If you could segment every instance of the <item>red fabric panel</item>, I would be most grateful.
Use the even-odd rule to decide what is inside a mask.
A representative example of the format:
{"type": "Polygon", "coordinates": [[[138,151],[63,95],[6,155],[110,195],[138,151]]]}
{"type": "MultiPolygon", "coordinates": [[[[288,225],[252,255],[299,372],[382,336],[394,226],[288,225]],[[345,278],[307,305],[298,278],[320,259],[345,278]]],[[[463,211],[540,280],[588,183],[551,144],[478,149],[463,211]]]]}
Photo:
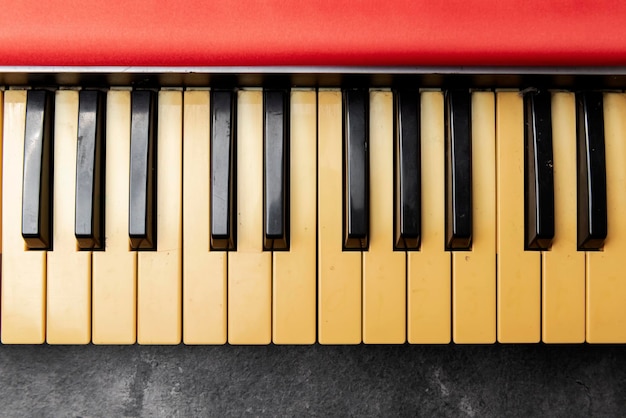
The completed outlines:
{"type": "Polygon", "coordinates": [[[252,0],[27,0],[6,0],[0,14],[0,65],[113,65],[172,66],[305,65],[626,65],[626,1],[616,0],[252,0]]]}

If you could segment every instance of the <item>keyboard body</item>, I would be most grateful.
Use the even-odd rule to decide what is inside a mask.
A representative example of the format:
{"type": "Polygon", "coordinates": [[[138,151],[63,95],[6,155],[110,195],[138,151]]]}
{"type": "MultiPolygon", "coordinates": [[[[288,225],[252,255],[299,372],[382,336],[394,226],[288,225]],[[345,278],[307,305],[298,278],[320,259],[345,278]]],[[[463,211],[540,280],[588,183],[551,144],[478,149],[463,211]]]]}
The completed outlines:
{"type": "MultiPolygon", "coordinates": [[[[297,5],[282,1],[241,3],[192,0],[183,7],[161,7],[147,0],[132,3],[56,0],[42,4],[18,2],[0,17],[0,76],[3,130],[1,341],[5,344],[265,344],[538,343],[626,343],[626,279],[620,264],[626,244],[626,225],[622,219],[625,148],[621,140],[626,134],[626,30],[621,22],[626,4],[613,0],[566,5],[536,0],[507,5],[488,1],[432,3],[362,1],[343,6],[324,0],[297,5]],[[547,249],[527,250],[528,148],[525,96],[536,91],[549,91],[554,179],[554,237],[547,249]],[[601,91],[605,181],[607,232],[600,248],[581,251],[576,234],[580,219],[581,137],[576,92],[601,91]],[[77,157],[81,139],[81,90],[101,91],[102,103],[95,115],[102,125],[102,249],[78,250],[74,232],[77,206],[77,157]],[[134,117],[134,91],[152,91],[153,168],[155,245],[147,250],[134,248],[129,237],[134,117]],[[42,115],[49,129],[49,176],[39,176],[40,184],[49,184],[50,244],[44,249],[28,249],[24,239],[25,185],[31,153],[25,133],[31,132],[30,90],[47,91],[50,103],[42,115]],[[449,91],[467,91],[471,135],[470,179],[471,245],[461,250],[446,248],[447,212],[452,202],[449,91]],[[214,91],[232,92],[232,194],[235,249],[217,251],[211,244],[213,158],[214,91]],[[284,91],[284,180],[289,234],[287,251],[264,249],[268,147],[264,130],[269,121],[265,103],[267,91],[284,91]],[[419,159],[420,238],[417,248],[400,249],[393,245],[397,231],[401,132],[399,95],[414,103],[419,159]],[[349,90],[365,96],[365,201],[368,239],[360,250],[345,248],[351,181],[349,90]]],[[[598,194],[589,187],[589,199],[598,194]]]]}

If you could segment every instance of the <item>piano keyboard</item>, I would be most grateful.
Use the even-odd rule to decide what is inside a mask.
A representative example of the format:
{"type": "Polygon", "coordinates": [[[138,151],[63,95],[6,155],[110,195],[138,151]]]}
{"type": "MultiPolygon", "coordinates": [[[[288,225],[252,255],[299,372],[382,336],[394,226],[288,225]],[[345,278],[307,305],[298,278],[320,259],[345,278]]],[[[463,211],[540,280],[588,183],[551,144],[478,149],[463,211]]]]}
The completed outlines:
{"type": "Polygon", "coordinates": [[[2,92],[2,278],[0,334],[3,344],[225,344],[492,343],[626,343],[626,282],[622,260],[626,247],[626,193],[626,94],[616,93],[519,90],[394,90],[382,88],[188,89],[28,90],[17,88],[2,92]]]}

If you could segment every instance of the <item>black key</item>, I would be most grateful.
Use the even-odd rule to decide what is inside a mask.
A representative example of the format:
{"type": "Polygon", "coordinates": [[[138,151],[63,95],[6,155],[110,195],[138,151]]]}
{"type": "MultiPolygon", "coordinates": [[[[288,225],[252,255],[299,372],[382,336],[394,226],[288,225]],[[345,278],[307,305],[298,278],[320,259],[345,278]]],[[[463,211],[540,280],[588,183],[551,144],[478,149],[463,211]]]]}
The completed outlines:
{"type": "Polygon", "coordinates": [[[133,91],[131,98],[131,136],[130,159],[130,197],[129,228],[130,244],[132,249],[156,249],[156,154],[156,94],[151,91],[133,91]]]}
{"type": "Polygon", "coordinates": [[[553,239],[555,227],[554,220],[554,189],[551,111],[551,94],[544,90],[539,92],[531,92],[524,95],[525,127],[525,145],[526,149],[525,166],[525,219],[526,238],[525,249],[544,250],[549,248],[553,239]]]}
{"type": "Polygon", "coordinates": [[[211,248],[217,250],[236,250],[236,239],[235,218],[236,202],[234,189],[235,181],[235,119],[235,96],[233,91],[226,91],[212,90],[211,95],[211,204],[211,248]]]}
{"type": "Polygon", "coordinates": [[[77,150],[75,223],[75,234],[79,249],[93,249],[102,248],[103,229],[104,225],[103,218],[104,213],[103,206],[104,200],[102,195],[104,191],[103,183],[104,155],[104,94],[98,91],[81,90],[79,95],[78,137],[77,150]]]}
{"type": "Polygon", "coordinates": [[[29,90],[27,96],[24,147],[23,193],[22,210],[22,234],[28,249],[52,249],[52,206],[53,140],[53,94],[47,91],[39,90],[29,90]]]}
{"type": "Polygon", "coordinates": [[[344,203],[344,249],[365,250],[368,246],[369,218],[369,154],[368,150],[369,132],[368,126],[369,108],[369,95],[367,89],[349,89],[344,91],[343,97],[344,103],[343,109],[344,115],[344,203]]]}
{"type": "Polygon", "coordinates": [[[578,247],[582,250],[596,250],[601,249],[607,234],[607,205],[605,148],[603,112],[603,97],[601,92],[586,92],[576,94],[577,107],[578,177],[578,247]]]}
{"type": "Polygon", "coordinates": [[[453,250],[464,250],[470,248],[472,236],[472,207],[471,192],[472,188],[471,141],[471,95],[469,91],[447,91],[445,111],[446,119],[446,248],[453,250]]]}
{"type": "Polygon", "coordinates": [[[286,91],[279,90],[275,91],[270,90],[264,92],[264,249],[269,250],[288,250],[289,222],[289,202],[288,198],[289,182],[288,178],[289,168],[288,158],[289,154],[289,130],[288,95],[286,91]]]}
{"type": "Polygon", "coordinates": [[[395,234],[394,241],[396,250],[414,250],[419,248],[421,221],[421,163],[420,140],[420,121],[419,91],[396,91],[394,103],[395,122],[394,126],[395,134],[395,144],[394,148],[395,156],[395,211],[394,228],[395,234]]]}

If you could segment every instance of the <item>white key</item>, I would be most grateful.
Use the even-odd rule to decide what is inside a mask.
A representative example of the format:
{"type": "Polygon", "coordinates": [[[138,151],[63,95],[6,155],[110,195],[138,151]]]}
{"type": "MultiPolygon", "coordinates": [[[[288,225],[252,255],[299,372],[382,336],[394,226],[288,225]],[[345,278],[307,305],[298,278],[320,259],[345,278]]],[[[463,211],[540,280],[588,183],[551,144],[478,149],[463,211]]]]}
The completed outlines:
{"type": "Polygon", "coordinates": [[[106,120],[106,153],[105,164],[106,168],[105,195],[105,251],[97,251],[93,252],[92,310],[93,320],[92,339],[94,344],[133,344],[136,340],[136,296],[137,252],[130,251],[128,232],[130,138],[131,116],[130,91],[112,90],[107,93],[106,120]]]}
{"type": "Polygon", "coordinates": [[[413,343],[449,343],[451,326],[451,288],[450,253],[444,249],[445,219],[445,164],[443,94],[439,91],[423,91],[421,95],[421,117],[422,199],[421,245],[419,251],[411,251],[407,253],[408,298],[408,342],[413,343]]]}
{"type": "Polygon", "coordinates": [[[367,344],[379,344],[404,343],[406,339],[406,252],[393,250],[393,209],[394,204],[393,191],[394,160],[393,97],[391,91],[371,91],[370,96],[370,131],[369,144],[370,166],[370,193],[369,197],[370,211],[370,243],[368,251],[363,252],[363,342],[367,344]]]}
{"type": "Polygon", "coordinates": [[[78,136],[78,91],[61,90],[56,92],[55,103],[54,147],[53,235],[53,250],[47,252],[47,332],[46,339],[49,344],[88,344],[91,339],[91,251],[78,251],[74,233],[76,184],[76,161],[78,136]]]}
{"type": "Polygon", "coordinates": [[[552,128],[553,134],[555,229],[554,239],[550,251],[542,251],[542,342],[547,343],[582,343],[585,337],[585,252],[577,250],[577,164],[576,113],[574,93],[557,92],[552,94],[552,128]]]}
{"type": "Polygon", "coordinates": [[[263,173],[262,92],[258,90],[238,91],[237,129],[237,251],[228,253],[228,341],[232,344],[268,344],[271,340],[271,252],[263,251],[262,245],[263,233],[263,196],[263,173]]]}
{"type": "Polygon", "coordinates": [[[626,132],[626,95],[619,93],[605,93],[604,99],[605,145],[608,229],[603,251],[590,251],[586,253],[586,340],[590,343],[626,343],[626,337],[626,276],[624,272],[624,255],[626,251],[626,218],[623,211],[626,206],[626,194],[623,189],[626,182],[626,143],[624,139],[626,132]]]}
{"type": "Polygon", "coordinates": [[[179,344],[182,337],[182,148],[182,135],[183,97],[181,91],[160,91],[158,95],[157,156],[157,251],[140,251],[138,255],[138,266],[137,337],[139,344],[179,344]]]}
{"type": "Polygon", "coordinates": [[[27,251],[21,233],[21,214],[25,123],[26,111],[26,90],[9,90],[4,93],[3,175],[2,199],[3,203],[2,233],[3,253],[2,261],[1,322],[1,338],[3,344],[42,344],[45,338],[45,317],[46,305],[45,300],[46,278],[46,251],[27,251]]]}
{"type": "Polygon", "coordinates": [[[273,324],[273,342],[277,344],[314,344],[316,336],[316,251],[317,193],[316,157],[317,151],[317,96],[315,91],[294,90],[291,95],[290,124],[291,128],[290,159],[290,247],[289,251],[278,251],[273,253],[273,310],[272,314],[273,324]]]}
{"type": "Polygon", "coordinates": [[[523,343],[540,342],[540,288],[541,280],[540,251],[524,251],[524,119],[522,96],[516,91],[502,91],[496,93],[496,139],[497,161],[497,245],[498,254],[497,275],[498,284],[497,325],[498,329],[497,336],[499,342],[514,343],[523,343]]]}
{"type": "Polygon", "coordinates": [[[226,273],[227,252],[210,250],[209,230],[210,186],[210,92],[207,90],[185,91],[184,97],[183,180],[183,339],[186,344],[222,344],[226,342],[227,335],[226,324],[226,273]]]}
{"type": "Polygon", "coordinates": [[[496,338],[496,186],[495,175],[496,155],[495,146],[495,100],[493,92],[473,92],[472,97],[472,196],[473,223],[472,246],[470,251],[452,252],[453,302],[453,338],[455,343],[494,343],[496,338]]]}
{"type": "Polygon", "coordinates": [[[318,230],[318,323],[319,343],[324,344],[358,344],[362,342],[361,252],[342,250],[342,223],[343,219],[342,196],[342,154],[342,94],[340,90],[323,90],[318,93],[318,230]]]}

